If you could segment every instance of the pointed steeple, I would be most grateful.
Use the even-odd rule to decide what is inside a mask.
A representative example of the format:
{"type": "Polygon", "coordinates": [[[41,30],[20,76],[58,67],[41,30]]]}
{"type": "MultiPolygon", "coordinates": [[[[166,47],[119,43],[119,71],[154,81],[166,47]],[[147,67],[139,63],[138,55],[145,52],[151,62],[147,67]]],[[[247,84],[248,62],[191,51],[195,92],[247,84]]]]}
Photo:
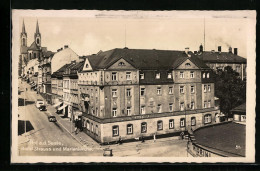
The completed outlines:
{"type": "Polygon", "coordinates": [[[22,33],[26,33],[24,21],[23,19],[22,33]]]}
{"type": "Polygon", "coordinates": [[[37,19],[36,30],[36,34],[39,34],[40,33],[39,30],[38,20],[37,19]]]}

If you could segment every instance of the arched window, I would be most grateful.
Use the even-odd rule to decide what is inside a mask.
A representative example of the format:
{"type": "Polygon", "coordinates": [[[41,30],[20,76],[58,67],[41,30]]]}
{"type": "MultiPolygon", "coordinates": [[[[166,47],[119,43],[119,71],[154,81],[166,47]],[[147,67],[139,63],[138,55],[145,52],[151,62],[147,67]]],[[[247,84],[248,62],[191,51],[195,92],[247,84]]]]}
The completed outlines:
{"type": "Polygon", "coordinates": [[[206,124],[211,123],[212,119],[212,118],[211,114],[208,114],[204,115],[204,123],[206,124]]]}
{"type": "Polygon", "coordinates": [[[142,122],[141,125],[141,133],[146,133],[147,131],[147,123],[146,122],[142,122]]]}
{"type": "Polygon", "coordinates": [[[87,130],[90,130],[90,124],[88,119],[87,122],[87,130]]]}
{"type": "Polygon", "coordinates": [[[130,135],[128,134],[133,134],[133,124],[128,124],[127,127],[127,134],[130,135]]]}
{"type": "Polygon", "coordinates": [[[36,57],[36,53],[34,53],[34,60],[36,57]]]}
{"type": "Polygon", "coordinates": [[[123,62],[119,62],[118,65],[120,66],[124,66],[126,64],[123,62]]]}
{"type": "Polygon", "coordinates": [[[39,40],[40,41],[38,37],[36,41],[38,45],[39,44],[39,40]]]}
{"type": "Polygon", "coordinates": [[[23,38],[22,41],[23,46],[25,46],[25,38],[23,38]]]}
{"type": "Polygon", "coordinates": [[[29,54],[29,60],[33,59],[32,58],[32,54],[30,52],[29,54]]]}

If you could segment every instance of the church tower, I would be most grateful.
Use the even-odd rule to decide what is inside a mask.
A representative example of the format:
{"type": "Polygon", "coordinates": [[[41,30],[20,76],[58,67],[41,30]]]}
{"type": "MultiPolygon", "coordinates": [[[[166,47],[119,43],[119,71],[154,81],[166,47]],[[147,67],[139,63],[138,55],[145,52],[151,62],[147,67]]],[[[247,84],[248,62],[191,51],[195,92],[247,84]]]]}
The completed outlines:
{"type": "Polygon", "coordinates": [[[23,22],[23,23],[21,35],[20,37],[21,41],[21,46],[27,46],[27,33],[26,33],[24,21],[23,22]]]}
{"type": "Polygon", "coordinates": [[[37,19],[36,30],[36,31],[34,35],[35,43],[38,45],[36,46],[41,46],[41,35],[39,29],[38,21],[37,19]]]}

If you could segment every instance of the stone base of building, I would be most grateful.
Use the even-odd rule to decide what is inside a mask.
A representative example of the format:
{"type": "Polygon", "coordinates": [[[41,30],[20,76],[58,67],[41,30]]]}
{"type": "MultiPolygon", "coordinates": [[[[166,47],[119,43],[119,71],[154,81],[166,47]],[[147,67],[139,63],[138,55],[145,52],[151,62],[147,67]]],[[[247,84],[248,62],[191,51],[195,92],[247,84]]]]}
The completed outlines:
{"type": "Polygon", "coordinates": [[[139,137],[144,137],[144,139],[153,139],[155,134],[155,138],[162,138],[172,136],[179,136],[182,132],[184,133],[188,130],[194,130],[198,128],[203,126],[212,124],[216,122],[215,117],[216,113],[219,113],[219,110],[211,109],[213,110],[202,113],[180,114],[174,114],[164,115],[164,117],[156,117],[161,115],[155,114],[156,118],[150,113],[148,118],[144,115],[127,116],[118,118],[100,119],[97,118],[92,115],[88,115],[84,114],[82,117],[82,121],[85,133],[87,134],[100,144],[111,144],[119,142],[117,141],[125,142],[129,142],[138,141],[139,137]],[[142,131],[142,125],[145,124],[146,126],[145,130],[142,131]],[[195,118],[195,122],[192,122],[192,118],[195,118]],[[158,123],[162,123],[160,127],[158,127],[158,123]],[[185,120],[185,124],[183,124],[183,120],[185,120]],[[169,122],[173,121],[173,125],[169,122]],[[129,125],[131,131],[129,133],[129,125]],[[144,116],[142,117],[138,117],[136,116],[144,116]]]}

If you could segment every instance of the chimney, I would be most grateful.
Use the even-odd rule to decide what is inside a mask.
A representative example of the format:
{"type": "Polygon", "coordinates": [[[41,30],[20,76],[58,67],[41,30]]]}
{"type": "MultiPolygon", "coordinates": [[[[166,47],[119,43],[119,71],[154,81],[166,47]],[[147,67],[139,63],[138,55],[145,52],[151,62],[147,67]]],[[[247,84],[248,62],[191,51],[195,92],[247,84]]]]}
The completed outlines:
{"type": "Polygon", "coordinates": [[[63,49],[61,46],[60,50],[62,51],[63,49]]]}
{"type": "Polygon", "coordinates": [[[199,47],[199,52],[203,52],[203,46],[202,43],[199,47]]]}
{"type": "Polygon", "coordinates": [[[218,46],[218,52],[221,52],[221,46],[218,46]]]}
{"type": "Polygon", "coordinates": [[[237,55],[238,53],[238,48],[234,48],[234,54],[237,55]]]}
{"type": "Polygon", "coordinates": [[[185,49],[185,53],[188,54],[189,50],[189,47],[186,47],[185,49]]]}
{"type": "Polygon", "coordinates": [[[232,47],[229,47],[229,53],[232,53],[232,47]]]}
{"type": "Polygon", "coordinates": [[[68,45],[64,45],[64,49],[68,48],[68,45]]]}
{"type": "Polygon", "coordinates": [[[61,51],[59,50],[61,49],[57,49],[57,52],[61,51]]]}
{"type": "Polygon", "coordinates": [[[74,61],[71,61],[71,64],[76,64],[76,60],[72,60],[74,61]]]}
{"type": "Polygon", "coordinates": [[[194,51],[194,53],[196,56],[198,52],[196,51],[194,51]]]}

